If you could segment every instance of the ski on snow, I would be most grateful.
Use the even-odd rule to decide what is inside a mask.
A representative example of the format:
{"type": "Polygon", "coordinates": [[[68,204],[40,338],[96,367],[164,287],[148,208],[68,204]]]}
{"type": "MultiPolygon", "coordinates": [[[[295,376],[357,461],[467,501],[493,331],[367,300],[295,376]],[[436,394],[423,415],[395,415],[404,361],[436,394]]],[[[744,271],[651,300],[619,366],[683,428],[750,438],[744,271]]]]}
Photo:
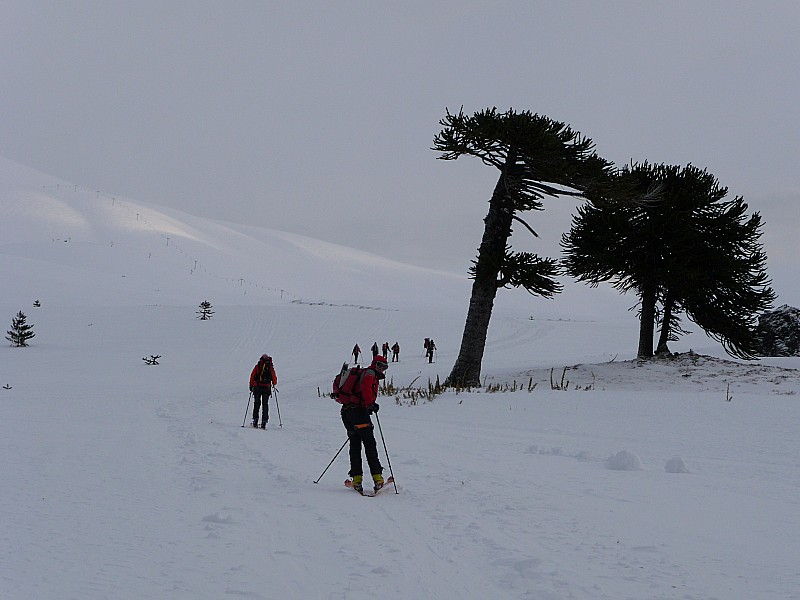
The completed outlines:
{"type": "Polygon", "coordinates": [[[361,492],[355,488],[351,479],[345,480],[344,484],[347,488],[351,489],[356,492],[363,496],[368,497],[373,497],[389,486],[389,484],[393,484],[395,479],[391,476],[384,481],[384,485],[382,487],[375,491],[370,492],[362,489],[361,492]]]}

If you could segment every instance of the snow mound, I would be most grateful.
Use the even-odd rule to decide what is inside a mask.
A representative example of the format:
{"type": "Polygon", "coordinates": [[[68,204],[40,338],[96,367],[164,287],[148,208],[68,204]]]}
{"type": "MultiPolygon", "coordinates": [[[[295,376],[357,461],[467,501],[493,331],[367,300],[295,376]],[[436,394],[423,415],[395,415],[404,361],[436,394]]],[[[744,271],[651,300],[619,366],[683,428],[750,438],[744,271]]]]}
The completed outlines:
{"type": "Polygon", "coordinates": [[[670,473],[690,473],[684,462],[680,457],[674,457],[666,462],[665,467],[665,472],[670,473]]]}
{"type": "Polygon", "coordinates": [[[635,454],[626,450],[623,450],[608,458],[606,462],[607,467],[612,470],[629,471],[636,471],[642,469],[642,463],[640,458],[635,454]]]}

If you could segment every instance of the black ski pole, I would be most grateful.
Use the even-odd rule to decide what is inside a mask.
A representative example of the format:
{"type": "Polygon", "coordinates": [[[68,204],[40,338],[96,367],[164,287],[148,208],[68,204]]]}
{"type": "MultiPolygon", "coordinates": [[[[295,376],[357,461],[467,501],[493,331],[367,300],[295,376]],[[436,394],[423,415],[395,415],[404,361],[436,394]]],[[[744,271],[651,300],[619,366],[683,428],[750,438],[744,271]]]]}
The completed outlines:
{"type": "Polygon", "coordinates": [[[279,425],[282,429],[282,424],[278,399],[279,390],[275,386],[275,400],[278,414],[279,418],[279,425]]]}
{"type": "Polygon", "coordinates": [[[390,473],[392,477],[393,483],[395,489],[395,493],[398,494],[396,482],[394,479],[393,471],[388,453],[386,446],[384,435],[383,435],[379,417],[377,411],[373,414],[375,415],[385,452],[387,459],[387,463],[389,467],[390,473]]]}
{"type": "Polygon", "coordinates": [[[248,401],[247,408],[245,414],[242,426],[240,427],[245,427],[245,424],[249,410],[250,402],[252,398],[253,393],[251,389],[250,394],[248,401]]]}
{"type": "Polygon", "coordinates": [[[313,483],[318,484],[321,479],[327,471],[329,467],[330,467],[341,452],[349,440],[349,436],[348,438],[343,444],[339,450],[322,473],[317,480],[313,481],[313,483]]]}

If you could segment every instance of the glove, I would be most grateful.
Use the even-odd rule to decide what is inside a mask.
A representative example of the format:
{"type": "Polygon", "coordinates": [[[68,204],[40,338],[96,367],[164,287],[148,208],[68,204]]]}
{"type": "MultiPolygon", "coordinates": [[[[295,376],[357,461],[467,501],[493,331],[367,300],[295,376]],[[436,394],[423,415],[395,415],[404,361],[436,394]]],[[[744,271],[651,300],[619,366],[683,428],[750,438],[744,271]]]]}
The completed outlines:
{"type": "Polygon", "coordinates": [[[376,402],[370,406],[370,413],[376,413],[378,412],[380,407],[378,403],[376,402]]]}
{"type": "Polygon", "coordinates": [[[249,386],[249,390],[250,392],[254,392],[254,386],[249,386]]]}

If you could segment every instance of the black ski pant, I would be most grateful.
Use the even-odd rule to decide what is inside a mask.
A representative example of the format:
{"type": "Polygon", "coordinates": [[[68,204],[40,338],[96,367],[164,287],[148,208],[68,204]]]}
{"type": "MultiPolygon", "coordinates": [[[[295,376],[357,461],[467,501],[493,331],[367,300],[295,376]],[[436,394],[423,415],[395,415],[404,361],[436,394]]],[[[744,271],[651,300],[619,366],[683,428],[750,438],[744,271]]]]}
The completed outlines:
{"type": "Polygon", "coordinates": [[[363,475],[362,457],[361,450],[363,444],[371,475],[382,474],[383,468],[379,460],[376,440],[374,434],[374,427],[370,418],[370,414],[365,408],[358,406],[344,406],[341,411],[341,417],[348,434],[349,441],[350,477],[363,475]]]}
{"type": "Polygon", "coordinates": [[[263,399],[263,415],[261,421],[262,425],[268,422],[269,418],[268,400],[271,395],[271,388],[254,387],[253,392],[254,401],[253,410],[253,420],[258,424],[259,413],[262,403],[262,397],[263,399]]]}

